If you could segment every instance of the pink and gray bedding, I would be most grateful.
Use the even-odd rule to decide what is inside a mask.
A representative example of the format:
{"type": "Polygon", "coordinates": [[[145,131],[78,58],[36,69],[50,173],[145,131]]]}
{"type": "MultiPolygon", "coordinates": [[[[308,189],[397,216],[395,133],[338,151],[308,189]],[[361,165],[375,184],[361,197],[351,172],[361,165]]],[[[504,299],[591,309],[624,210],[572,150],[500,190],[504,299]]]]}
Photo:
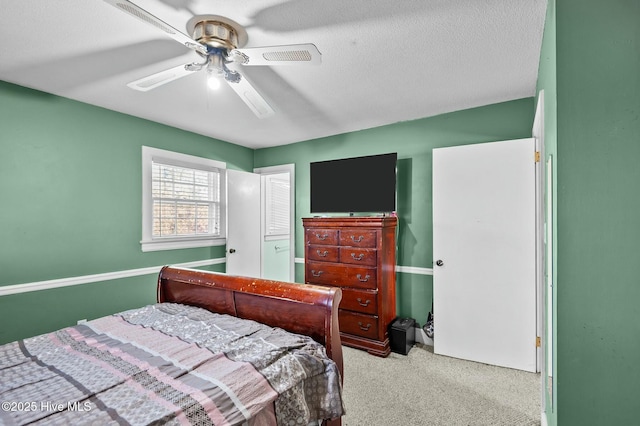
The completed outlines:
{"type": "Polygon", "coordinates": [[[323,347],[308,337],[293,334],[255,322],[213,313],[196,307],[170,303],[161,303],[98,319],[47,334],[0,346],[0,424],[97,424],[146,424],[253,425],[273,424],[274,415],[279,425],[305,425],[318,419],[335,418],[343,414],[339,373],[337,367],[326,355],[323,347]]]}

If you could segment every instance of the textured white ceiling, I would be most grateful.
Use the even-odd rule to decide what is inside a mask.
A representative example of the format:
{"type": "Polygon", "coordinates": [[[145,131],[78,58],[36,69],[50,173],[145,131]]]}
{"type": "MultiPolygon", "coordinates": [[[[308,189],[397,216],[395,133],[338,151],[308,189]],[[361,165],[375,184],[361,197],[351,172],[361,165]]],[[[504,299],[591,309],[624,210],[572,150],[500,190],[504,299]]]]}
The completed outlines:
{"type": "Polygon", "coordinates": [[[547,0],[216,0],[132,0],[139,6],[186,34],[186,22],[196,14],[215,14],[227,17],[245,26],[249,37],[247,47],[305,43],[314,43],[323,55],[321,66],[243,67],[242,71],[276,111],[274,116],[259,120],[227,85],[214,93],[205,87],[206,72],[199,72],[145,93],[127,88],[126,83],[186,62],[201,61],[197,55],[154,27],[137,20],[101,0],[0,0],[0,79],[248,147],[257,148],[287,144],[526,97],[534,96],[547,0]]]}

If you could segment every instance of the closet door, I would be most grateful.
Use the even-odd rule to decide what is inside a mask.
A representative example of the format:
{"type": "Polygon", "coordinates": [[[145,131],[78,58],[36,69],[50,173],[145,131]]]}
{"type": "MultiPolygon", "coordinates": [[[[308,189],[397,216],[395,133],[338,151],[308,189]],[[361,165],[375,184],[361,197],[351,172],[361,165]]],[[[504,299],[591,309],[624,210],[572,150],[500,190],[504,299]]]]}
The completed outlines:
{"type": "Polygon", "coordinates": [[[252,173],[234,170],[227,170],[227,242],[226,273],[233,275],[241,275],[253,277],[261,277],[261,255],[260,202],[261,198],[260,189],[260,175],[252,173]]]}
{"type": "Polygon", "coordinates": [[[536,371],[535,190],[535,151],[534,138],[437,149],[433,149],[433,220],[435,353],[484,363],[529,371],[536,371]]]}

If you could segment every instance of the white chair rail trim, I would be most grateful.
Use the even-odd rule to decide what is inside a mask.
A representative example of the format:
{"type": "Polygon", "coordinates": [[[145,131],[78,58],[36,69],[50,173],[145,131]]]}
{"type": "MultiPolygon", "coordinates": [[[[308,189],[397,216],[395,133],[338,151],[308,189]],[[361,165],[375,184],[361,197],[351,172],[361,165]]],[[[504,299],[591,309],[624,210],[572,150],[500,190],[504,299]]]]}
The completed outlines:
{"type": "MultiPolygon", "coordinates": [[[[413,274],[422,275],[433,275],[433,269],[431,268],[416,267],[408,266],[402,266],[396,265],[396,272],[413,274]]],[[[295,263],[305,264],[304,258],[295,257],[295,263]]]]}
{"type": "MultiPolygon", "coordinates": [[[[84,284],[97,282],[108,281],[125,278],[144,275],[157,274],[164,265],[104,273],[35,282],[3,286],[0,286],[0,297],[8,295],[37,291],[84,284]]],[[[226,263],[226,258],[217,258],[176,264],[174,266],[192,268],[226,263]]],[[[396,265],[396,271],[400,273],[405,273],[421,275],[433,275],[433,269],[420,267],[400,266],[396,265]]],[[[295,258],[295,263],[304,263],[304,258],[295,258]]]]}
{"type": "MultiPolygon", "coordinates": [[[[164,265],[111,272],[73,277],[20,284],[0,286],[0,296],[57,288],[97,282],[114,280],[124,278],[144,275],[157,274],[164,265]]],[[[186,267],[198,267],[226,263],[226,258],[218,258],[214,259],[209,259],[176,264],[173,266],[186,267]]]]}

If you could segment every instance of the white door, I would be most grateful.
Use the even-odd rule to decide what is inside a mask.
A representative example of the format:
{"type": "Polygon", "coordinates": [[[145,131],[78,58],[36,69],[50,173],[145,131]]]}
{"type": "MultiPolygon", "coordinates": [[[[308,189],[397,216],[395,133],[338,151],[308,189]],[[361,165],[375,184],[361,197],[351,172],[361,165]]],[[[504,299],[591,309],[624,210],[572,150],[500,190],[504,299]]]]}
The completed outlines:
{"type": "Polygon", "coordinates": [[[434,351],[438,354],[495,365],[536,372],[536,285],[535,262],[536,258],[535,231],[535,151],[534,138],[437,149],[433,149],[433,222],[434,278],[434,351]]]}
{"type": "Polygon", "coordinates": [[[260,174],[262,186],[261,236],[262,244],[262,278],[291,282],[295,282],[295,260],[294,256],[295,238],[295,165],[291,164],[255,168],[254,173],[260,174]],[[282,184],[289,186],[289,193],[286,200],[279,200],[279,198],[270,197],[270,192],[268,181],[273,177],[284,179],[282,184]],[[286,218],[288,231],[274,233],[271,225],[275,224],[271,220],[269,210],[281,219],[286,218]],[[281,209],[287,205],[289,206],[288,214],[281,209]]]}
{"type": "Polygon", "coordinates": [[[227,239],[226,272],[231,275],[240,275],[254,277],[260,277],[261,267],[261,248],[260,239],[261,233],[260,224],[261,194],[260,175],[252,173],[233,170],[227,170],[227,239]]]}

